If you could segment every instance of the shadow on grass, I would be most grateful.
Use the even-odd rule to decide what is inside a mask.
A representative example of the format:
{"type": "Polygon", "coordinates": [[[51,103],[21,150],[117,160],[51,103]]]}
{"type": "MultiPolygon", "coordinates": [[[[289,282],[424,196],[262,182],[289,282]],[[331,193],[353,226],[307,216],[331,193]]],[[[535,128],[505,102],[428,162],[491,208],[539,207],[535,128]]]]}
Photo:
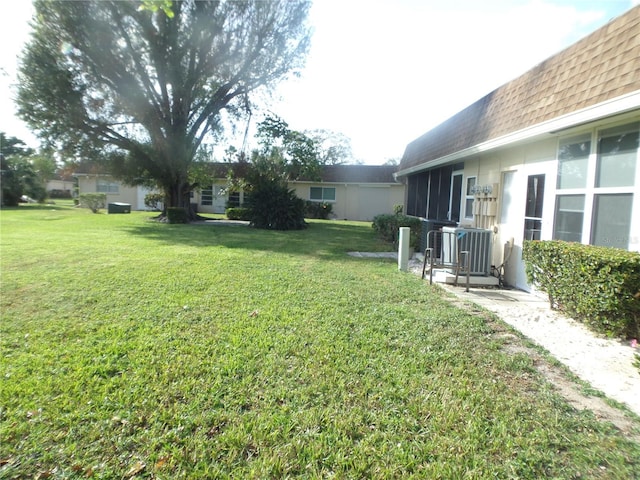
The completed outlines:
{"type": "Polygon", "coordinates": [[[227,248],[277,252],[295,255],[310,255],[324,257],[341,256],[350,251],[390,251],[392,247],[378,239],[370,224],[327,221],[311,221],[305,230],[282,231],[262,230],[240,225],[211,224],[168,225],[150,221],[143,224],[125,227],[128,233],[166,244],[185,245],[206,248],[217,246],[227,248]]]}
{"type": "Polygon", "coordinates": [[[75,206],[67,204],[24,204],[22,203],[17,206],[10,206],[12,207],[3,206],[0,210],[3,211],[38,211],[65,210],[74,209],[75,206]]]}

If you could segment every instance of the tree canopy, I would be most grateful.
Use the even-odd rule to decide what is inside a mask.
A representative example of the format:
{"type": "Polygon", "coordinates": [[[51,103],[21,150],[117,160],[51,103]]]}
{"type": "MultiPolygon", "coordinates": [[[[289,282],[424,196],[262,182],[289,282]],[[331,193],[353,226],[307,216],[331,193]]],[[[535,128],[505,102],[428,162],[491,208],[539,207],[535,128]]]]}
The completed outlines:
{"type": "Polygon", "coordinates": [[[45,183],[48,179],[52,178],[55,172],[55,163],[53,159],[42,154],[36,155],[34,150],[26,145],[23,141],[15,137],[7,137],[4,132],[0,132],[0,206],[17,206],[23,194],[40,202],[44,202],[46,195],[45,183]]]}
{"type": "Polygon", "coordinates": [[[115,1],[101,0],[66,2],[37,0],[32,39],[25,48],[19,73],[18,107],[20,115],[42,138],[75,156],[98,156],[107,159],[110,172],[130,183],[153,183],[165,193],[167,207],[188,207],[190,190],[189,171],[204,140],[220,132],[222,111],[235,114],[250,107],[250,94],[257,89],[271,86],[301,67],[308,49],[310,34],[306,21],[310,4],[307,0],[220,1],[115,1]]]}

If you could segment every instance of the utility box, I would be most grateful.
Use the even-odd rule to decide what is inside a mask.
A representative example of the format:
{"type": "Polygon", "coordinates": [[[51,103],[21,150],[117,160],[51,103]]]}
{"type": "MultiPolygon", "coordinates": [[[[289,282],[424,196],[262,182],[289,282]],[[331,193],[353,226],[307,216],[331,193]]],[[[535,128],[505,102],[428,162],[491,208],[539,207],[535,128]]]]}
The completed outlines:
{"type": "Polygon", "coordinates": [[[126,203],[116,202],[111,202],[113,203],[108,203],[108,214],[123,213],[130,213],[131,211],[131,205],[126,203]]]}

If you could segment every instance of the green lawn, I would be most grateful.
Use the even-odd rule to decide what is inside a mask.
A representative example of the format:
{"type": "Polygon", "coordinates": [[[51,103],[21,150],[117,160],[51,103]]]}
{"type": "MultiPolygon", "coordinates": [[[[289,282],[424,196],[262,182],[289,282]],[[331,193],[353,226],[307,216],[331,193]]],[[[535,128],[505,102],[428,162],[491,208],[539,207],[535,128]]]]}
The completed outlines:
{"type": "Polygon", "coordinates": [[[472,314],[452,306],[443,291],[409,274],[399,273],[394,261],[347,257],[346,252],[388,249],[376,240],[369,223],[314,221],[306,231],[270,232],[235,226],[158,224],[150,221],[151,214],[107,215],[66,207],[25,206],[1,212],[1,303],[0,478],[479,478],[639,478],[640,447],[589,412],[576,412],[540,377],[528,356],[504,352],[495,330],[505,328],[485,313],[472,314]]]}

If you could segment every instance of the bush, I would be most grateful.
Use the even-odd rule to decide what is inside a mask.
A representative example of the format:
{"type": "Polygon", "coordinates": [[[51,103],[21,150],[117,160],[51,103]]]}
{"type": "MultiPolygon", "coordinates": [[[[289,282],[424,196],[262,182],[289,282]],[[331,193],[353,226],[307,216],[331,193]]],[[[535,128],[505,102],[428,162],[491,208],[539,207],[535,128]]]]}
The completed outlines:
{"type": "Polygon", "coordinates": [[[640,334],[640,253],[611,248],[592,246],[560,241],[529,241],[524,244],[523,257],[525,261],[528,280],[548,295],[551,308],[558,309],[575,319],[583,322],[596,331],[612,336],[624,336],[628,338],[638,338],[640,334]]]}
{"type": "Polygon", "coordinates": [[[322,219],[327,220],[332,212],[332,204],[323,202],[305,201],[305,215],[307,218],[322,219]]]}
{"type": "Polygon", "coordinates": [[[72,197],[71,190],[53,189],[48,192],[48,197],[51,199],[71,199],[72,197]]]}
{"type": "Polygon", "coordinates": [[[296,193],[280,182],[264,180],[254,187],[246,204],[250,211],[250,217],[251,225],[256,228],[276,230],[297,230],[307,228],[304,218],[305,208],[305,202],[294,194],[296,193]]]}
{"type": "Polygon", "coordinates": [[[422,226],[420,218],[401,214],[382,214],[374,217],[372,225],[374,229],[382,239],[393,244],[394,249],[398,247],[399,227],[410,227],[410,248],[418,249],[422,226]]]}
{"type": "Polygon", "coordinates": [[[164,202],[164,194],[160,193],[147,193],[144,198],[144,203],[146,207],[152,210],[157,211],[162,210],[162,206],[164,202]]]}
{"type": "Polygon", "coordinates": [[[169,207],[167,210],[167,219],[168,223],[173,224],[183,224],[188,223],[188,213],[186,208],[182,207],[169,207]]]}
{"type": "Polygon", "coordinates": [[[230,207],[225,210],[225,214],[227,218],[231,220],[235,220],[250,221],[251,219],[251,212],[249,208],[237,207],[230,207]]]}
{"type": "Polygon", "coordinates": [[[106,207],[107,198],[106,194],[102,193],[86,193],[79,195],[79,204],[81,207],[90,209],[93,213],[97,213],[101,209],[106,207]]]}

